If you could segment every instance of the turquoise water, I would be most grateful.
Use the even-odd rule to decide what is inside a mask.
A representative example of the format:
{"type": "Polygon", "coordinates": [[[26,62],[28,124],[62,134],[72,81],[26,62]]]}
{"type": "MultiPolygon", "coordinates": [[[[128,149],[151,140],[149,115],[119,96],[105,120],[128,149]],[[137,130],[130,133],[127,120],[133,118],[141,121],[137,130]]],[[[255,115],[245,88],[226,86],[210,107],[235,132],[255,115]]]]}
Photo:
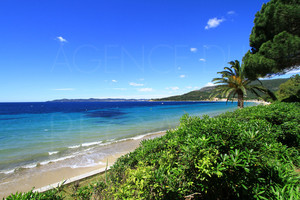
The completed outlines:
{"type": "MultiPolygon", "coordinates": [[[[64,160],[65,159],[74,158],[98,146],[105,145],[122,140],[139,138],[143,135],[169,129],[174,128],[179,124],[180,117],[184,114],[195,115],[199,116],[206,114],[213,116],[219,113],[236,109],[237,103],[211,102],[126,102],[70,103],[52,103],[0,103],[0,174],[10,174],[21,168],[33,168],[37,166],[64,160]]],[[[92,160],[87,160],[79,165],[82,166],[91,164],[92,160]]],[[[73,168],[79,164],[72,162],[73,168]]],[[[254,105],[254,103],[246,103],[246,105],[254,105]]],[[[98,152],[98,157],[102,154],[98,152]]]]}

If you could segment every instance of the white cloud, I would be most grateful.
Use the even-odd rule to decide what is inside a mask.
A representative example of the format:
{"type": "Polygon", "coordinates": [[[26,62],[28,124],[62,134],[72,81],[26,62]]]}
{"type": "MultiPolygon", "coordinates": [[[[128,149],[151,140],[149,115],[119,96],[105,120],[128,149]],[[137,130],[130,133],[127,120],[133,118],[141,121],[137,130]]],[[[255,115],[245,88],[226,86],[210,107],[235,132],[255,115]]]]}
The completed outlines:
{"type": "Polygon", "coordinates": [[[235,14],[235,11],[232,10],[227,12],[228,15],[232,15],[235,14]]]}
{"type": "Polygon", "coordinates": [[[143,92],[150,92],[154,91],[153,88],[140,88],[142,89],[138,89],[138,91],[143,92]]]}
{"type": "Polygon", "coordinates": [[[290,71],[285,74],[293,74],[300,73],[300,69],[296,69],[291,71],[290,71]]]}
{"type": "Polygon", "coordinates": [[[51,90],[60,91],[72,91],[76,89],[72,88],[56,88],[58,89],[53,89],[51,90]]]}
{"type": "Polygon", "coordinates": [[[203,87],[215,86],[215,84],[211,82],[209,82],[203,87]]]}
{"type": "Polygon", "coordinates": [[[199,61],[206,62],[206,59],[202,58],[200,58],[199,61]]]}
{"type": "Polygon", "coordinates": [[[116,83],[118,81],[116,80],[112,80],[112,82],[116,83]]]}
{"type": "Polygon", "coordinates": [[[179,87],[175,86],[176,87],[168,87],[165,89],[169,90],[173,90],[174,91],[179,90],[179,87]]]}
{"type": "Polygon", "coordinates": [[[192,89],[194,87],[190,86],[185,87],[188,89],[192,89]]]}
{"type": "Polygon", "coordinates": [[[205,27],[206,31],[207,30],[211,28],[215,28],[220,25],[224,20],[225,22],[225,19],[219,19],[215,17],[216,18],[209,19],[206,26],[205,27]]]}
{"type": "Polygon", "coordinates": [[[58,36],[57,39],[62,43],[67,42],[67,40],[61,36],[58,36]]]}
{"type": "Polygon", "coordinates": [[[130,82],[129,85],[137,87],[142,86],[144,86],[144,84],[134,83],[135,82],[130,82]]]}
{"type": "Polygon", "coordinates": [[[183,75],[178,76],[181,78],[185,78],[187,76],[183,75]]]}
{"type": "Polygon", "coordinates": [[[197,48],[190,48],[190,51],[193,52],[197,52],[197,48]]]}

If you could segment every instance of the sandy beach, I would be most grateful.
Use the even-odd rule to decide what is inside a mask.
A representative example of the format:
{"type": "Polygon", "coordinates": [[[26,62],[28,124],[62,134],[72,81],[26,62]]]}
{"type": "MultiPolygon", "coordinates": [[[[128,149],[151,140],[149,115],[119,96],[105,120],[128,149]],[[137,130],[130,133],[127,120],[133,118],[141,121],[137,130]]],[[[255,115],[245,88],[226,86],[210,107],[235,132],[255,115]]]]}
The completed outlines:
{"type": "Polygon", "coordinates": [[[30,190],[34,188],[40,188],[56,183],[76,177],[87,174],[91,175],[91,173],[103,170],[106,168],[106,163],[110,166],[121,156],[126,154],[132,151],[137,148],[142,140],[148,139],[152,139],[163,135],[167,132],[165,131],[155,133],[146,135],[137,139],[132,139],[116,142],[109,145],[103,146],[99,149],[99,153],[104,153],[102,152],[109,154],[105,158],[97,161],[99,164],[95,166],[89,167],[74,168],[66,167],[61,167],[61,162],[51,163],[46,165],[40,166],[30,169],[26,169],[20,170],[12,174],[0,183],[0,198],[5,197],[12,193],[21,192],[25,192],[30,190]]]}

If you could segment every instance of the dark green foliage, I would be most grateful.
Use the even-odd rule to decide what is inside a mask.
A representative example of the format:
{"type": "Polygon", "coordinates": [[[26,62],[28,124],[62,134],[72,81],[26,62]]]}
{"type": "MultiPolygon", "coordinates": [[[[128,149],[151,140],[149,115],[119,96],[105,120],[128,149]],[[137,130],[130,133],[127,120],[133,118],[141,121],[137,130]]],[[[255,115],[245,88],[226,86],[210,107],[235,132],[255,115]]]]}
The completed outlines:
{"type": "Polygon", "coordinates": [[[297,74],[289,79],[288,81],[280,85],[280,87],[277,93],[278,99],[285,102],[299,102],[300,100],[300,75],[297,74]]]}
{"type": "Polygon", "coordinates": [[[299,176],[295,171],[299,164],[299,129],[300,111],[299,104],[285,104],[281,103],[268,106],[259,106],[224,114],[219,117],[213,118],[206,116],[202,118],[185,116],[181,119],[181,123],[177,130],[169,131],[164,137],[142,142],[141,147],[118,160],[112,168],[110,180],[114,187],[108,188],[111,195],[118,199],[180,199],[192,193],[200,193],[202,199],[252,199],[299,198],[298,190],[299,176]]]}
{"type": "Polygon", "coordinates": [[[182,95],[178,95],[164,98],[159,99],[155,99],[155,100],[160,101],[190,101],[205,100],[209,99],[210,95],[212,91],[215,87],[214,86],[210,86],[208,87],[204,87],[199,90],[192,91],[182,95]]]}
{"type": "Polygon", "coordinates": [[[260,11],[255,16],[254,25],[250,37],[250,45],[252,49],[244,56],[243,61],[246,73],[248,78],[254,79],[258,77],[263,77],[267,75],[285,73],[285,71],[295,68],[300,64],[300,0],[271,0],[271,1],[263,5],[260,11]]]}
{"type": "MultiPolygon", "coordinates": [[[[205,100],[209,99],[210,96],[215,87],[213,86],[209,86],[211,87],[205,87],[199,90],[193,91],[190,92],[182,95],[173,96],[165,98],[160,99],[156,99],[156,100],[161,101],[190,101],[205,100]]],[[[262,84],[268,89],[273,92],[277,91],[279,89],[279,85],[287,81],[289,79],[274,79],[270,80],[261,80],[262,84]]],[[[250,91],[246,94],[248,95],[244,98],[247,100],[250,99],[257,99],[257,96],[250,91]]],[[[258,81],[254,81],[249,85],[255,85],[260,84],[258,81]]],[[[263,96],[263,93],[259,93],[259,94],[263,96]]]]}
{"type": "Polygon", "coordinates": [[[11,194],[10,196],[6,197],[6,200],[41,200],[60,200],[64,199],[62,195],[58,193],[61,191],[59,191],[54,189],[43,193],[33,192],[32,190],[26,193],[21,193],[11,194]]]}

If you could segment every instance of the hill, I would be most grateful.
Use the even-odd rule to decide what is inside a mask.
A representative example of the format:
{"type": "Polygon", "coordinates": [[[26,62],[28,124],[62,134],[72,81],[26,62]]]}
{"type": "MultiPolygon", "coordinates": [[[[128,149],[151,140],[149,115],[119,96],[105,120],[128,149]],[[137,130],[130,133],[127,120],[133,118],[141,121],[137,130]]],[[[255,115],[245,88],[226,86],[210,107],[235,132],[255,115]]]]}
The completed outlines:
{"type": "MultiPolygon", "coordinates": [[[[156,101],[192,101],[207,100],[215,87],[216,86],[211,86],[207,87],[204,87],[199,90],[192,91],[182,95],[178,95],[164,98],[158,99],[153,99],[156,101]]],[[[280,85],[288,80],[288,78],[284,79],[279,79],[265,80],[261,80],[262,84],[267,88],[273,92],[278,90],[280,85]]],[[[244,99],[257,99],[257,98],[254,94],[250,93],[248,93],[247,97],[244,99]]],[[[261,84],[257,81],[255,81],[251,84],[261,84]]]]}

